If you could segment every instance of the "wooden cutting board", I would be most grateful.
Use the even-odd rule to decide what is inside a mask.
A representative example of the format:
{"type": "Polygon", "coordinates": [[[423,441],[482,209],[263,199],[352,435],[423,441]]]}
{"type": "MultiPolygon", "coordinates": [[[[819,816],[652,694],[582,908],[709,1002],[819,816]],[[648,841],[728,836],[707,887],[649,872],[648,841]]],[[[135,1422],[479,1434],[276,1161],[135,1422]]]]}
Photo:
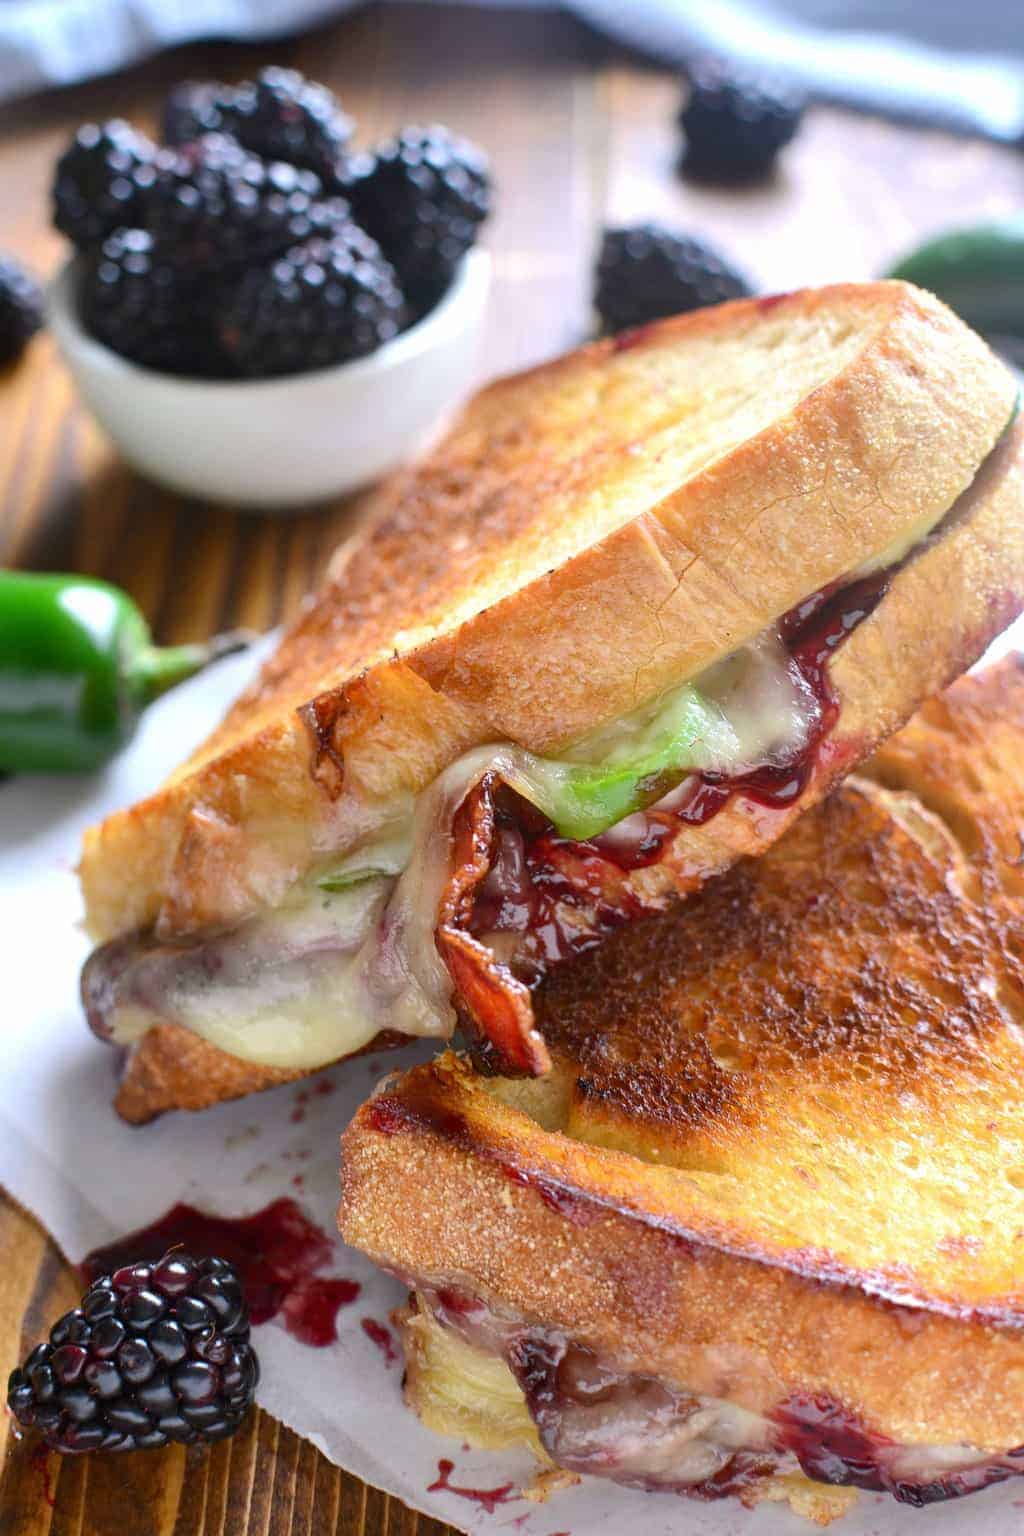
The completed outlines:
{"type": "MultiPolygon", "coordinates": [[[[564,15],[391,4],[369,9],[291,44],[265,49],[214,47],[176,52],[127,75],[0,110],[0,244],[48,272],[61,256],[61,244],[48,228],[48,187],[54,157],[80,121],[119,115],[153,125],[168,86],[185,77],[242,78],[273,58],[334,85],[368,142],[404,121],[443,120],[482,143],[493,155],[499,206],[487,235],[496,257],[495,294],[480,372],[491,374],[531,363],[579,341],[589,329],[589,269],[600,224],[659,219],[713,240],[766,290],[875,274],[923,235],[948,224],[1015,211],[1024,193],[1024,157],[992,147],[825,110],[813,111],[774,182],[738,193],[690,187],[676,177],[678,85],[672,76],[616,49],[564,15]]],[[[160,639],[177,642],[241,623],[265,629],[292,612],[337,543],[360,518],[359,501],[275,521],[183,501],[144,484],[121,466],[78,406],[49,340],[41,337],[22,366],[0,376],[0,561],[36,569],[72,569],[102,576],[126,587],[150,616],[160,639]]],[[[322,1536],[442,1536],[453,1528],[420,1517],[342,1472],[265,1414],[256,1414],[238,1437],[207,1452],[178,1448],[131,1457],[61,1459],[15,1444],[0,1416],[0,1536],[322,1536]]],[[[35,1222],[0,1195],[0,1373],[8,1370],[79,1295],[73,1273],[35,1222]]]]}

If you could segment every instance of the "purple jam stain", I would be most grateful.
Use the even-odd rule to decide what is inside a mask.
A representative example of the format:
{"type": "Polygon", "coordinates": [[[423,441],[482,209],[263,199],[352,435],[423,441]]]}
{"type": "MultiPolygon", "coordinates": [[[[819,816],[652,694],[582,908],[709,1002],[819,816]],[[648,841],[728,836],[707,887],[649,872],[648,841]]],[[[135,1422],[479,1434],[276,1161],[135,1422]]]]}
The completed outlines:
{"type": "Polygon", "coordinates": [[[520,1497],[514,1490],[515,1485],[511,1482],[492,1489],[477,1489],[453,1485],[450,1481],[454,1468],[454,1462],[445,1458],[438,1461],[438,1478],[426,1487],[428,1492],[445,1491],[459,1497],[476,1503],[489,1514],[493,1514],[498,1506],[520,1497]]]}
{"type": "Polygon", "coordinates": [[[28,1458],[30,1463],[39,1474],[41,1493],[44,1500],[50,1509],[54,1509],[56,1505],[56,1495],[50,1471],[49,1459],[51,1452],[45,1444],[39,1444],[32,1449],[28,1458]]]}
{"type": "Polygon", "coordinates": [[[286,1296],[281,1306],[281,1317],[287,1331],[300,1342],[320,1349],[337,1341],[337,1315],[341,1308],[355,1301],[361,1290],[359,1283],[351,1280],[312,1277],[298,1283],[286,1296]]]}
{"type": "Polygon", "coordinates": [[[280,1198],[249,1217],[231,1218],[212,1215],[180,1203],[151,1225],[91,1252],[80,1267],[87,1283],[132,1263],[157,1260],[171,1248],[180,1247],[195,1257],[223,1257],[235,1267],[243,1284],[252,1323],[258,1325],[276,1318],[300,1342],[321,1348],[335,1341],[337,1312],[355,1299],[361,1287],[354,1281],[316,1276],[334,1255],[334,1240],[311,1220],[292,1198],[280,1198]]]}
{"type": "Polygon", "coordinates": [[[381,1350],[388,1365],[399,1363],[399,1355],[393,1339],[388,1329],[377,1320],[371,1317],[364,1317],[361,1321],[361,1327],[366,1336],[381,1350]]]}

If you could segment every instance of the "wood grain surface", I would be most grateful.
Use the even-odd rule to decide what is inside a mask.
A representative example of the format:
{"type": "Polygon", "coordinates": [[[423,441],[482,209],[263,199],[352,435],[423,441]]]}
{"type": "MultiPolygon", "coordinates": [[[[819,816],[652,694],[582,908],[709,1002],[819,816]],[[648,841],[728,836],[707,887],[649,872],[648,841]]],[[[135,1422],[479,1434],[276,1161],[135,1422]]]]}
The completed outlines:
{"type": "MultiPolygon", "coordinates": [[[[301,40],[258,50],[220,45],[170,54],[125,76],[0,109],[0,244],[47,274],[61,258],[61,243],[48,227],[48,187],[54,157],[78,122],[121,115],[152,126],[168,85],[186,76],[241,78],[271,59],[292,64],[336,87],[368,142],[403,121],[442,119],[482,143],[493,157],[500,202],[487,236],[496,256],[496,282],[481,377],[524,365],[576,343],[589,329],[589,274],[597,232],[604,222],[658,218],[713,240],[765,290],[875,274],[927,231],[1018,209],[1024,190],[1024,157],[989,146],[822,109],[813,110],[774,182],[739,193],[690,186],[676,176],[678,86],[672,75],[617,50],[564,15],[402,5],[370,8],[301,40]]],[[[265,628],[290,613],[359,515],[358,499],[275,521],[185,501],[146,485],[121,465],[78,405],[49,339],[43,336],[20,367],[0,375],[0,562],[38,569],[70,569],[100,575],[127,587],[149,615],[161,640],[190,639],[236,623],[265,628]]],[[[238,1437],[207,1452],[176,1448],[134,1457],[61,1459],[15,1443],[1,1417],[0,1536],[330,1536],[443,1536],[448,1529],[350,1478],[265,1414],[256,1414],[238,1437]]],[[[0,1195],[0,1372],[5,1373],[79,1294],[74,1275],[37,1224],[0,1195]]]]}

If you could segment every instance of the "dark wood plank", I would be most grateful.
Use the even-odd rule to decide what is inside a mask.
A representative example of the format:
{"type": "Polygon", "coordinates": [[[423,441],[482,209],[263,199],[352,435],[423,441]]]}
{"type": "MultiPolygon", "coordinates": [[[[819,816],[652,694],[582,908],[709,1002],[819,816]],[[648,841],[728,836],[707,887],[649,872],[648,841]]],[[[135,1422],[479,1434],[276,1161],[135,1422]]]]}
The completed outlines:
{"type": "MultiPolygon", "coordinates": [[[[219,46],[177,51],[120,77],[0,109],[0,175],[5,191],[1,244],[48,273],[61,258],[61,243],[47,226],[48,185],[54,156],[79,121],[118,114],[152,125],[168,85],[186,76],[241,78],[271,58],[291,62],[337,87],[368,141],[407,119],[443,119],[483,143],[493,156],[500,196],[488,238],[496,259],[495,295],[481,369],[486,375],[528,364],[583,339],[589,328],[589,267],[601,223],[660,218],[715,240],[766,289],[874,274],[925,231],[1017,208],[1024,185],[1024,160],[1010,152],[823,110],[813,112],[774,183],[742,193],[690,186],[675,175],[677,84],[670,74],[623,55],[564,15],[405,6],[375,7],[272,50],[219,46]]],[[[49,340],[43,338],[22,367],[0,375],[0,561],[32,568],[69,568],[102,575],[130,589],[166,640],[195,637],[235,622],[267,627],[293,611],[335,545],[360,517],[358,500],[274,522],[185,502],[139,481],[119,462],[76,402],[49,340]]],[[[395,1536],[449,1536],[451,1527],[415,1515],[343,1473],[266,1415],[258,1414],[233,1441],[213,1449],[108,1460],[39,1457],[26,1445],[9,1447],[0,1472],[0,1536],[395,1536]]],[[[33,1220],[0,1196],[0,1375],[78,1295],[74,1275],[33,1220]]],[[[10,1423],[0,1415],[0,1452],[10,1423]]]]}

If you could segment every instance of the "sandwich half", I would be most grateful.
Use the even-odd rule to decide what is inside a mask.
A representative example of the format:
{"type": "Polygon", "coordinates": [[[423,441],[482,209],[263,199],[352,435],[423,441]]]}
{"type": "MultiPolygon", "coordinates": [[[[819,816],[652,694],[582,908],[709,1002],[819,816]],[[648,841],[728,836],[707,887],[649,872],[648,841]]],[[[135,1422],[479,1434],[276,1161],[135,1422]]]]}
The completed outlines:
{"type": "Polygon", "coordinates": [[[292,1078],[391,1038],[446,1035],[461,1021],[482,1063],[506,1073],[543,1074],[550,1054],[533,1015],[532,992],[547,971],[766,846],[932,694],[958,675],[1021,608],[1024,591],[1024,486],[1014,380],[982,343],[934,299],[904,284],[876,282],[728,304],[605,341],[484,390],[431,458],[387,488],[364,534],[340,551],[325,586],[215,733],[152,798],[110,818],[86,837],[81,867],[89,930],[99,946],[82,978],[91,1027],[127,1054],[116,1106],[129,1119],[204,1105],[292,1078]]]}
{"type": "Polygon", "coordinates": [[[1024,863],[1024,662],[1017,656],[935,699],[867,765],[758,859],[741,862],[677,911],[640,922],[553,976],[537,994],[537,1016],[554,1061],[546,1079],[486,1078],[453,1053],[383,1084],[343,1135],[341,1233],[412,1288],[403,1323],[409,1401],[430,1427],[487,1448],[526,1443],[547,1463],[640,1486],[714,1497],[785,1498],[821,1521],[842,1510],[840,1489],[878,1489],[916,1506],[965,1494],[1024,1471],[1024,863]]]}

